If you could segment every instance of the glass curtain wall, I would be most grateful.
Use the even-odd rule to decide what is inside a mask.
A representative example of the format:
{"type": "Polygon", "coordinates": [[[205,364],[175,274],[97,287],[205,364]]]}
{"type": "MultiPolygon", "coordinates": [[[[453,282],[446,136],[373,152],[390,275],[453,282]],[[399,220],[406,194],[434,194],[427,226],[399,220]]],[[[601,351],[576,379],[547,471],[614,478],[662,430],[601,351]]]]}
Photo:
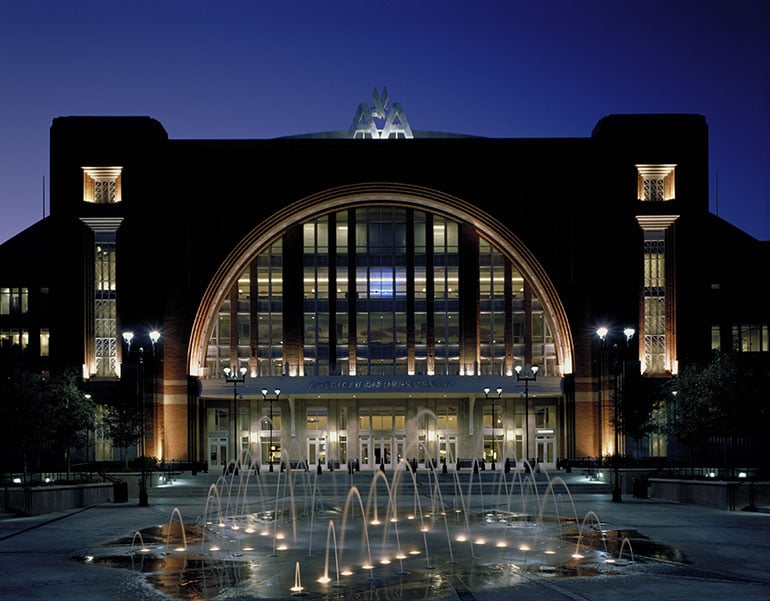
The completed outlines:
{"type": "MultiPolygon", "coordinates": [[[[460,350],[460,298],[463,291],[479,297],[479,368],[481,375],[508,375],[516,364],[529,363],[540,366],[542,375],[556,375],[556,353],[546,315],[518,268],[487,240],[479,240],[479,281],[463,282],[460,278],[460,224],[446,217],[399,206],[378,206],[344,210],[315,218],[302,225],[302,336],[304,375],[459,375],[460,350]]],[[[208,347],[209,378],[219,378],[225,366],[256,366],[256,377],[277,376],[283,373],[284,304],[283,249],[280,238],[256,257],[219,309],[208,347]]]]}

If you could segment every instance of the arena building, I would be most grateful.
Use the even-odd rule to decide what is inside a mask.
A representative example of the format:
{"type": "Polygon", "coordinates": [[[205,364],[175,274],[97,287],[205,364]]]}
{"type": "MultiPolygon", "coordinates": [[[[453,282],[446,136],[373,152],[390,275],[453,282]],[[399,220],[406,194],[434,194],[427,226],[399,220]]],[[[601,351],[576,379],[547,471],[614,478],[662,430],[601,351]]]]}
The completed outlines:
{"type": "MultiPolygon", "coordinates": [[[[161,123],[149,117],[59,117],[52,122],[50,144],[50,215],[0,247],[0,333],[3,354],[42,371],[75,364],[100,408],[130,394],[139,399],[145,418],[143,453],[163,461],[206,461],[212,468],[236,460],[268,467],[306,462],[342,469],[394,469],[402,459],[465,466],[475,458],[494,470],[526,459],[554,468],[560,460],[634,453],[665,457],[666,439],[653,433],[632,448],[615,427],[617,396],[632,388],[654,394],[652,383],[676,374],[681,359],[706,356],[713,348],[768,352],[768,306],[752,295],[751,265],[768,259],[768,247],[708,212],[708,128],[703,115],[607,115],[586,138],[535,139],[489,138],[413,130],[403,106],[375,90],[370,103],[360,104],[347,130],[271,139],[170,140],[161,123]]],[[[104,427],[96,423],[84,459],[100,461],[118,457],[104,427]]]]}

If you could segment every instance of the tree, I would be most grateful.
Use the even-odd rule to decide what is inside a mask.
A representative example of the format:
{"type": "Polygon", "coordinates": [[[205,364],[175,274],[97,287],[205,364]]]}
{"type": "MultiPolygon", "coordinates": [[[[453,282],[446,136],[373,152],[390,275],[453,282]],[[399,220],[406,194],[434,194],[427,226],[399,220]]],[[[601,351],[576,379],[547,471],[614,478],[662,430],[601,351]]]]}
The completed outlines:
{"type": "Polygon", "coordinates": [[[70,448],[84,445],[89,427],[93,423],[95,412],[94,405],[79,388],[77,372],[69,370],[46,376],[21,369],[15,369],[3,376],[1,385],[3,402],[0,406],[0,415],[5,432],[5,439],[12,449],[21,459],[21,467],[26,481],[31,461],[38,472],[42,468],[43,453],[47,451],[55,458],[60,451],[68,462],[70,448]]]}
{"type": "Polygon", "coordinates": [[[30,461],[39,468],[41,451],[46,441],[46,429],[44,425],[47,421],[42,393],[45,383],[43,376],[19,368],[15,368],[3,376],[0,393],[3,401],[0,405],[0,418],[4,432],[3,436],[11,456],[10,469],[21,469],[26,483],[30,461]],[[12,461],[17,458],[21,465],[12,461]]]}
{"type": "Polygon", "coordinates": [[[694,462],[697,456],[697,450],[708,438],[718,432],[721,421],[717,405],[713,403],[714,396],[705,383],[710,379],[704,372],[707,368],[706,364],[692,362],[682,363],[677,377],[666,382],[663,386],[664,398],[671,399],[671,409],[668,413],[668,421],[665,432],[687,448],[690,460],[694,462]]]}
{"type": "Polygon", "coordinates": [[[656,429],[654,418],[654,403],[655,395],[651,393],[650,388],[642,379],[638,370],[638,363],[632,364],[636,369],[629,369],[627,364],[625,368],[625,373],[622,380],[623,384],[619,391],[620,395],[619,404],[620,417],[618,421],[620,431],[633,440],[638,447],[642,440],[652,431],[656,429]]]}
{"type": "Polygon", "coordinates": [[[50,421],[49,440],[55,448],[63,449],[67,465],[67,472],[70,472],[71,452],[72,448],[83,448],[87,443],[89,430],[94,424],[96,409],[91,399],[80,390],[78,383],[78,373],[74,370],[68,370],[54,374],[44,389],[44,404],[47,408],[51,417],[50,421]]]}
{"type": "Polygon", "coordinates": [[[741,407],[742,415],[737,416],[740,433],[745,436],[761,439],[766,439],[770,433],[770,367],[765,356],[760,353],[749,354],[745,353],[736,354],[740,359],[738,377],[740,381],[741,407]]]}
{"type": "Polygon", "coordinates": [[[729,441],[728,457],[732,463],[735,457],[735,449],[739,439],[765,433],[768,421],[766,408],[761,407],[761,397],[767,394],[768,384],[767,376],[753,366],[750,359],[742,353],[714,352],[709,362],[689,362],[683,363],[678,376],[666,382],[662,391],[665,399],[670,399],[671,409],[668,413],[666,432],[688,448],[691,460],[695,461],[709,440],[721,437],[729,441]]]}
{"type": "Polygon", "coordinates": [[[123,449],[123,454],[126,467],[128,466],[128,456],[127,449],[138,441],[141,435],[141,413],[138,408],[135,396],[125,391],[114,404],[109,407],[105,415],[105,422],[107,434],[115,447],[123,449]]]}

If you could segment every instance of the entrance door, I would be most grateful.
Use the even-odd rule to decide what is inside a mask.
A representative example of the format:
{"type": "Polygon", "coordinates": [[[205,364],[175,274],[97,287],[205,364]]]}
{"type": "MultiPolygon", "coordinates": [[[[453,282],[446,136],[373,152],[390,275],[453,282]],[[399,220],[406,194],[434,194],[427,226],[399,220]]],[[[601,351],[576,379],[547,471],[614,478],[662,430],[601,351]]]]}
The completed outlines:
{"type": "Polygon", "coordinates": [[[224,467],[228,462],[229,451],[228,438],[224,437],[209,437],[208,442],[209,453],[208,462],[210,468],[218,466],[224,467]]]}
{"type": "Polygon", "coordinates": [[[373,437],[374,459],[375,467],[382,465],[391,467],[394,461],[393,450],[393,441],[392,437],[373,437]]]}
{"type": "Polygon", "coordinates": [[[406,457],[404,456],[406,444],[405,440],[405,436],[397,435],[395,438],[395,453],[392,458],[392,462],[395,466],[399,465],[402,459],[406,459],[406,457]]]}
{"type": "Polygon", "coordinates": [[[451,436],[447,437],[443,436],[439,436],[439,463],[443,463],[445,461],[450,464],[454,464],[457,459],[457,436],[451,436]]]}
{"type": "Polygon", "coordinates": [[[556,446],[556,439],[555,435],[548,435],[538,434],[536,437],[536,454],[537,462],[545,465],[543,466],[549,469],[555,468],[556,446]]]}
{"type": "Polygon", "coordinates": [[[307,454],[308,464],[310,468],[318,465],[320,460],[321,465],[326,466],[326,437],[320,436],[322,437],[309,437],[307,441],[307,454]]]}
{"type": "Polygon", "coordinates": [[[361,469],[372,469],[372,465],[369,464],[372,459],[371,446],[371,440],[367,437],[359,437],[359,455],[360,453],[359,461],[361,469]]]}

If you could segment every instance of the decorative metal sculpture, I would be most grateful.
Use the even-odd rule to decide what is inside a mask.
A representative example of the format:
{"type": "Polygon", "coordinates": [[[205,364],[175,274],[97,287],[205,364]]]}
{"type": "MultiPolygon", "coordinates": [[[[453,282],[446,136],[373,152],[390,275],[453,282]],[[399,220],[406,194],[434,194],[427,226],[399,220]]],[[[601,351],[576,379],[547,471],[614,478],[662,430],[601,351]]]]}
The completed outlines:
{"type": "Polygon", "coordinates": [[[387,88],[383,88],[383,93],[379,94],[375,87],[372,94],[373,105],[369,106],[365,103],[361,103],[358,107],[349,131],[349,137],[354,138],[386,139],[400,137],[410,139],[414,137],[412,130],[409,124],[405,113],[400,103],[395,103],[388,108],[388,95],[387,88]],[[379,128],[378,123],[383,124],[379,128]]]}

